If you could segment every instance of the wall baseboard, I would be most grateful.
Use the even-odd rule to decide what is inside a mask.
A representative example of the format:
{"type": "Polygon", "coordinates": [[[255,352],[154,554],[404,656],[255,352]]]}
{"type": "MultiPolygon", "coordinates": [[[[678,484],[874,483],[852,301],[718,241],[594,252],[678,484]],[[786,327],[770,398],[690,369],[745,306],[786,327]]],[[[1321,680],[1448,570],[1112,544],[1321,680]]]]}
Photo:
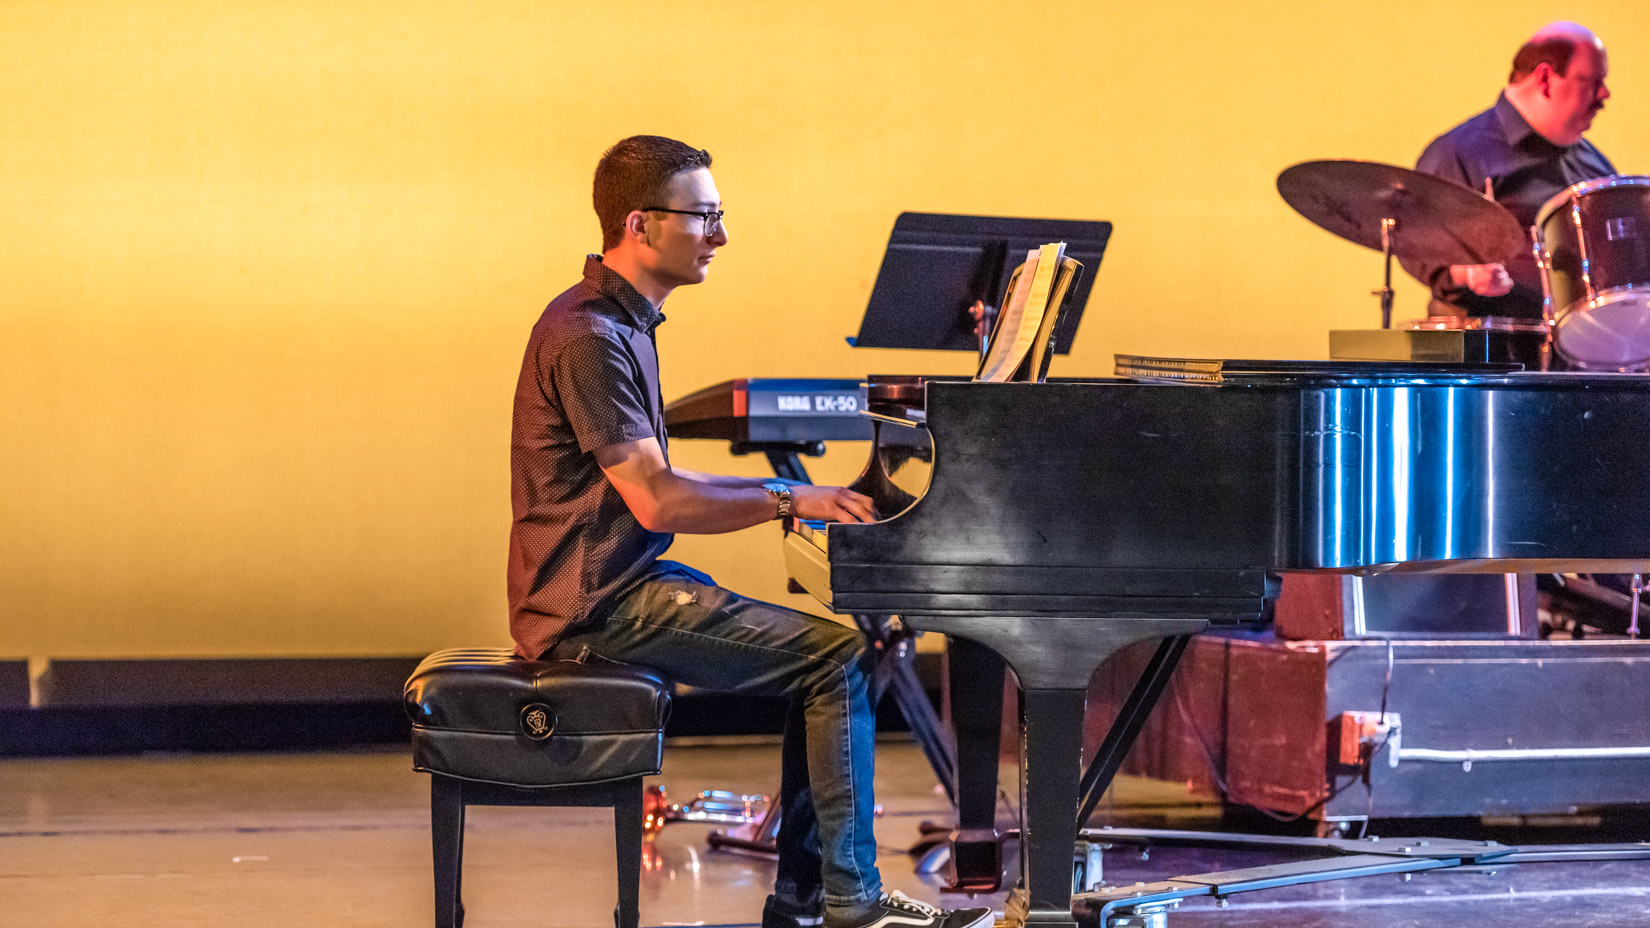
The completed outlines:
{"type": "Polygon", "coordinates": [[[420,657],[352,657],[344,658],[144,659],[51,659],[37,682],[39,708],[77,708],[302,704],[398,703],[404,682],[418,664],[420,657]]]}
{"type": "MultiPolygon", "coordinates": [[[[400,703],[402,686],[420,658],[378,658],[87,660],[52,660],[36,684],[40,703],[30,708],[27,661],[0,661],[0,757],[114,755],[153,752],[243,752],[339,749],[408,743],[411,725],[400,703]]],[[[785,700],[692,690],[676,696],[666,735],[672,737],[779,734],[784,728],[785,700]]],[[[918,675],[938,705],[939,654],[918,654],[918,675]]],[[[878,730],[899,732],[909,730],[893,701],[886,698],[878,710],[878,730]]]]}

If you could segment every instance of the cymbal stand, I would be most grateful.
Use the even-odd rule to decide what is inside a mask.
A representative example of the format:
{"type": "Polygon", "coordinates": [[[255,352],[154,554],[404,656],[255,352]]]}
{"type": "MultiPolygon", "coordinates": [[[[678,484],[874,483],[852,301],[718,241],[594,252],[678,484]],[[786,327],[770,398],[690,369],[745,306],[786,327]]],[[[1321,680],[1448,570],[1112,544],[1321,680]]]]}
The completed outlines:
{"type": "Polygon", "coordinates": [[[1382,288],[1371,293],[1380,297],[1383,329],[1390,329],[1394,297],[1392,285],[1393,241],[1396,235],[1397,219],[1384,217],[1381,221],[1381,238],[1384,263],[1384,282],[1382,288]]]}

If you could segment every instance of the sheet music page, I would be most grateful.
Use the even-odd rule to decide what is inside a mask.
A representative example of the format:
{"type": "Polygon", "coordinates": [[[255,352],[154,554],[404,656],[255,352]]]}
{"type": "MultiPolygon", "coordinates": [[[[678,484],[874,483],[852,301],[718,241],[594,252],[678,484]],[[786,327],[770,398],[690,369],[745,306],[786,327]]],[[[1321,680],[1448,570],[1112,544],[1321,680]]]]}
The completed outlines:
{"type": "Polygon", "coordinates": [[[993,382],[1007,382],[1026,359],[1041,328],[1055,276],[1063,258],[1065,242],[1047,244],[1028,254],[1027,264],[1019,277],[1015,292],[999,316],[987,359],[977,380],[993,382]]]}
{"type": "Polygon", "coordinates": [[[1004,367],[1013,344],[1013,334],[1018,331],[1029,293],[1031,279],[1036,267],[1039,250],[1030,250],[1025,261],[1012,276],[1008,290],[993,327],[987,355],[983,360],[975,379],[980,381],[999,380],[997,373],[1004,367]]]}
{"type": "Polygon", "coordinates": [[[1030,382],[1043,382],[1055,348],[1053,340],[1061,309],[1070,286],[1081,272],[1081,263],[1062,256],[1048,300],[1048,305],[1032,346],[1031,352],[1026,365],[1026,380],[1030,382]]]}

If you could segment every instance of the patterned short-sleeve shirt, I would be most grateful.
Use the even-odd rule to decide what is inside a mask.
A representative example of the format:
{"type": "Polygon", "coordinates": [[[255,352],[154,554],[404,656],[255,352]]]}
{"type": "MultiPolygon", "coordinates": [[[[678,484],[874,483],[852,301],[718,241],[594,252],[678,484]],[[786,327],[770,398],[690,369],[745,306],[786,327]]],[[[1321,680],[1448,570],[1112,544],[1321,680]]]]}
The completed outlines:
{"type": "Polygon", "coordinates": [[[511,453],[513,519],[507,577],[512,635],[522,656],[536,659],[569,628],[595,620],[606,603],[643,575],[668,548],[674,536],[643,529],[597,464],[594,449],[655,436],[668,456],[653,331],[665,317],[626,280],[593,255],[586,259],[583,280],[552,300],[532,330],[515,393],[511,453]]]}

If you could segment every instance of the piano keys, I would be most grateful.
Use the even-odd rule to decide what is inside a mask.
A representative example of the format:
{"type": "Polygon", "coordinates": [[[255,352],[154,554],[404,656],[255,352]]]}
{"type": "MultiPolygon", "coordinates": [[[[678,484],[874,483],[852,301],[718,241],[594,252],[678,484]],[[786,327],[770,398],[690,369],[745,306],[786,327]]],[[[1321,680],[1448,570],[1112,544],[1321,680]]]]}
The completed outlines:
{"type": "MultiPolygon", "coordinates": [[[[1012,668],[1022,688],[1022,869],[1029,923],[1072,925],[1072,850],[1084,801],[1105,788],[1189,635],[1210,625],[1261,620],[1285,571],[1642,572],[1650,565],[1650,446],[1637,438],[1650,429],[1650,379],[1628,375],[1525,373],[1506,368],[1346,362],[1192,362],[1125,359],[1138,378],[996,384],[913,378],[872,378],[867,399],[874,430],[871,461],[855,487],[876,500],[878,520],[867,524],[793,525],[784,542],[791,577],[836,612],[899,614],[908,626],[971,642],[953,662],[953,700],[976,707],[992,702],[992,657],[1012,668]],[[1166,642],[1086,780],[1079,782],[1084,689],[1098,665],[1128,644],[1154,638],[1166,642]]],[[[959,829],[976,839],[992,825],[982,794],[995,795],[995,747],[978,744],[987,724],[958,732],[959,829]]],[[[979,848],[957,848],[959,867],[980,865],[979,848]]]]}

